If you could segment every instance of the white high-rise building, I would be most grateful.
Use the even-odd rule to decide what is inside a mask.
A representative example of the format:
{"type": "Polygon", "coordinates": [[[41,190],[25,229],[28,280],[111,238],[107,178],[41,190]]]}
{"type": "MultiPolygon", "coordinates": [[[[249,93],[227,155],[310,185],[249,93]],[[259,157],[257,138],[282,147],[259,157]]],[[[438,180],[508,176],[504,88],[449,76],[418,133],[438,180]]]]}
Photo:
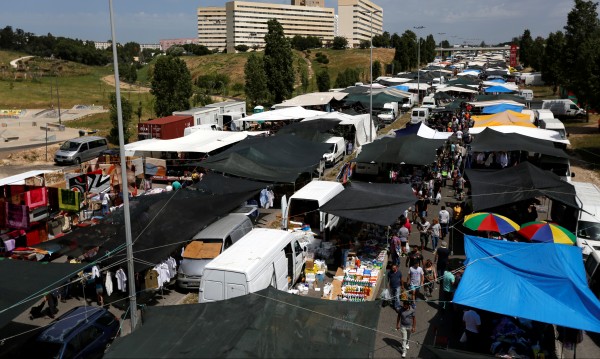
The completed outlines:
{"type": "Polygon", "coordinates": [[[346,38],[350,47],[358,47],[363,40],[369,41],[371,36],[381,35],[383,32],[383,9],[371,1],[367,0],[338,0],[338,17],[339,31],[337,36],[342,36],[346,38]],[[371,30],[371,19],[372,21],[372,33],[371,30]]]}

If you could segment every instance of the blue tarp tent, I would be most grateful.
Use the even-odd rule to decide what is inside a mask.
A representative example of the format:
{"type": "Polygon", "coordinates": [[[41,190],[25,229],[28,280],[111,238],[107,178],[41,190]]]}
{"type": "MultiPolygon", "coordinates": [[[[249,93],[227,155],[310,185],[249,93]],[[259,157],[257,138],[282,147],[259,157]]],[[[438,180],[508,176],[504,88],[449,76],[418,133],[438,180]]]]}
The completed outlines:
{"type": "Polygon", "coordinates": [[[395,136],[397,137],[401,137],[413,134],[417,134],[421,126],[421,124],[417,125],[414,125],[403,128],[404,129],[395,130],[395,136]]]}
{"type": "Polygon", "coordinates": [[[509,110],[521,113],[524,107],[525,106],[521,106],[509,104],[497,104],[499,105],[495,105],[487,106],[482,109],[482,113],[487,114],[494,114],[503,112],[509,110]]]}
{"type": "Polygon", "coordinates": [[[509,89],[503,86],[498,85],[496,86],[491,86],[485,89],[484,91],[487,93],[511,93],[516,92],[516,91],[509,89]]]}
{"type": "Polygon", "coordinates": [[[505,80],[498,78],[494,78],[496,79],[488,80],[489,82],[493,82],[503,84],[507,83],[506,82],[505,80]]]}
{"type": "Polygon", "coordinates": [[[591,291],[587,284],[580,248],[561,244],[539,244],[501,241],[466,235],[465,240],[466,261],[467,267],[454,296],[455,303],[497,313],[594,332],[600,332],[600,302],[591,291]]]}
{"type": "Polygon", "coordinates": [[[399,86],[393,86],[393,88],[404,91],[409,91],[409,87],[407,86],[401,85],[397,85],[399,86]]]}

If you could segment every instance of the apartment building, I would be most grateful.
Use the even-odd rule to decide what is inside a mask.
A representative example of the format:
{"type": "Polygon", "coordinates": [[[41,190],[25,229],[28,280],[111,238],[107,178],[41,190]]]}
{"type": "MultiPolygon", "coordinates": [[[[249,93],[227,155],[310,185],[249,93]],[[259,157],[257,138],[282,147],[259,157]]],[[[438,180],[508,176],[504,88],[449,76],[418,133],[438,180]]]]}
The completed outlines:
{"type": "Polygon", "coordinates": [[[163,39],[159,40],[161,50],[166,52],[171,46],[178,45],[193,44],[197,44],[199,39],[195,38],[179,38],[177,39],[163,39]]]}
{"type": "MultiPolygon", "coordinates": [[[[225,4],[225,8],[211,7],[198,8],[198,42],[212,49],[216,48],[220,50],[227,48],[227,52],[234,52],[237,45],[246,45],[251,48],[253,47],[264,48],[264,37],[268,31],[267,22],[272,19],[277,19],[282,26],[287,37],[302,36],[315,36],[321,38],[324,43],[333,41],[335,30],[335,12],[333,8],[325,8],[321,6],[295,5],[288,5],[240,1],[230,1],[225,4]]],[[[304,4],[320,4],[325,2],[318,0],[305,0],[304,4]]]]}
{"type": "Polygon", "coordinates": [[[298,6],[320,7],[325,7],[324,0],[292,0],[291,5],[298,6]]]}
{"type": "Polygon", "coordinates": [[[369,0],[338,0],[338,36],[342,36],[346,38],[350,47],[358,47],[363,40],[369,41],[372,36],[383,34],[383,9],[379,6],[369,0]]]}

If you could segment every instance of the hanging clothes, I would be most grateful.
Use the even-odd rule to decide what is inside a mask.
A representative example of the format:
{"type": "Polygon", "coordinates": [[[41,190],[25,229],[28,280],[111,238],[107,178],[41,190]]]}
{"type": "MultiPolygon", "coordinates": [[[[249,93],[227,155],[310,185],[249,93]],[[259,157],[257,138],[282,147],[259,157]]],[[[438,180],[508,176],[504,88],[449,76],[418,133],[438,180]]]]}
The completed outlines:
{"type": "Polygon", "coordinates": [[[100,277],[100,272],[98,266],[97,267],[96,265],[92,267],[92,278],[96,278],[100,277]]]}
{"type": "Polygon", "coordinates": [[[146,273],[145,280],[145,288],[148,289],[157,289],[159,288],[158,283],[158,273],[156,270],[152,269],[146,273]]]}
{"type": "Polygon", "coordinates": [[[59,205],[59,209],[67,211],[80,211],[80,206],[82,199],[82,193],[60,188],[58,193],[59,205]]]}
{"type": "Polygon", "coordinates": [[[106,275],[105,286],[106,292],[109,297],[112,294],[113,290],[113,285],[111,273],[110,271],[107,271],[106,275]]]}
{"type": "Polygon", "coordinates": [[[123,291],[121,292],[126,292],[126,285],[127,277],[123,269],[118,269],[115,275],[115,277],[117,280],[117,286],[118,290],[123,291]]]}
{"type": "Polygon", "coordinates": [[[268,209],[273,207],[274,200],[275,196],[273,191],[272,190],[268,190],[267,193],[267,206],[264,208],[268,209]]]}
{"type": "Polygon", "coordinates": [[[259,198],[260,200],[260,204],[262,208],[265,208],[268,202],[268,189],[264,188],[266,189],[261,190],[259,198]]]}

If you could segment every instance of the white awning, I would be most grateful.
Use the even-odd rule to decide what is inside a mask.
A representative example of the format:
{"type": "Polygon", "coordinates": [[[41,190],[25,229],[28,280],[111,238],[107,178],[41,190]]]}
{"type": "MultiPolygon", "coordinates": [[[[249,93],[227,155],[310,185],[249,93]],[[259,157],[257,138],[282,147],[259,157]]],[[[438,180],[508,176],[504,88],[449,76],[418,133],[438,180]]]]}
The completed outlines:
{"type": "Polygon", "coordinates": [[[311,110],[304,109],[303,107],[297,106],[295,107],[283,108],[254,114],[238,120],[241,121],[251,122],[264,121],[271,121],[294,120],[298,120],[316,116],[319,115],[326,114],[327,112],[311,110]]]}
{"type": "Polygon", "coordinates": [[[45,173],[55,172],[52,170],[34,170],[28,171],[23,173],[8,177],[0,179],[0,186],[24,184],[25,179],[42,175],[45,173]]]}
{"type": "Polygon", "coordinates": [[[217,131],[197,131],[187,136],[174,139],[165,140],[155,139],[145,140],[132,143],[125,145],[126,154],[131,156],[141,152],[189,152],[208,153],[220,148],[240,141],[244,139],[249,135],[245,132],[217,131]]]}
{"type": "Polygon", "coordinates": [[[453,86],[448,86],[444,87],[437,87],[436,92],[449,92],[451,91],[465,93],[478,93],[478,91],[474,89],[473,90],[461,87],[453,86]]]}
{"type": "Polygon", "coordinates": [[[288,100],[286,100],[279,104],[272,106],[275,108],[282,108],[302,106],[314,106],[325,105],[329,103],[333,100],[339,101],[346,97],[349,93],[339,92],[318,92],[314,93],[311,93],[300,95],[288,100]]]}
{"type": "Polygon", "coordinates": [[[484,107],[498,105],[505,104],[509,105],[525,107],[525,105],[521,103],[515,101],[509,100],[492,100],[490,101],[480,101],[468,102],[468,104],[470,104],[474,107],[484,107]]]}

